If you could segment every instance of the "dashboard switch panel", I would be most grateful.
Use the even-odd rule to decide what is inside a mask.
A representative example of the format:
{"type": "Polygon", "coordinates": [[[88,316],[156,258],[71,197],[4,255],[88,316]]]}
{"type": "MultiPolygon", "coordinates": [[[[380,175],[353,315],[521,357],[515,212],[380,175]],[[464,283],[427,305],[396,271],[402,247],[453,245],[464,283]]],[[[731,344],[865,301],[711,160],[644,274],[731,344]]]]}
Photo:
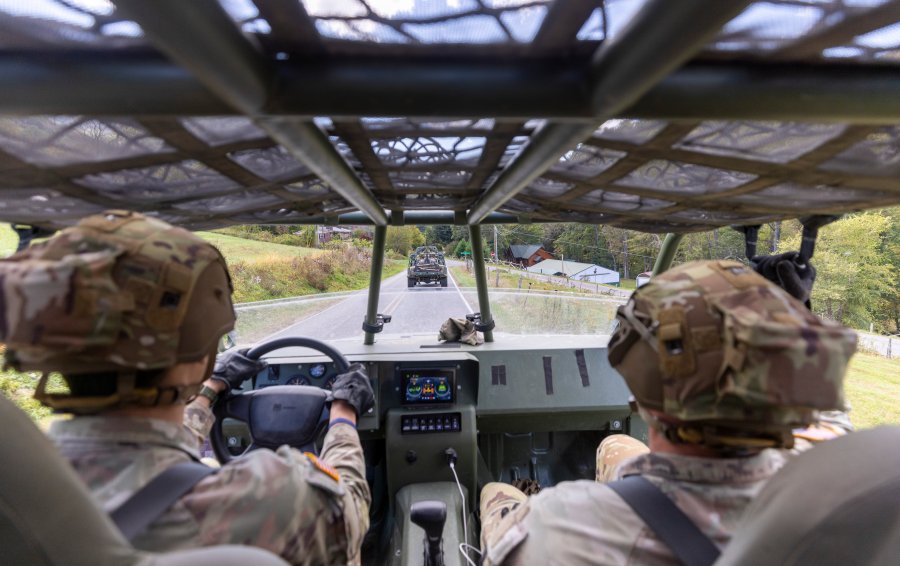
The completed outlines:
{"type": "Polygon", "coordinates": [[[439,414],[415,415],[405,415],[401,417],[401,434],[414,434],[431,433],[454,432],[461,432],[461,413],[441,413],[439,414]]]}

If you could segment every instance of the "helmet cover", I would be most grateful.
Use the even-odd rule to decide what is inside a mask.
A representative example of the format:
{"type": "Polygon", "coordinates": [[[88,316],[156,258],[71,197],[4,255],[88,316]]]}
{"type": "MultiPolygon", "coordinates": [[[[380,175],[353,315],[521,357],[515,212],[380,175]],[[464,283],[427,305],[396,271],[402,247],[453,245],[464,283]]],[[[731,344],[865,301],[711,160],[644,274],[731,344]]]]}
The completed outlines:
{"type": "Polygon", "coordinates": [[[213,352],[219,339],[234,327],[235,316],[231,298],[232,287],[224,259],[216,248],[188,231],[147,216],[125,211],[110,211],[87,218],[47,240],[0,261],[0,339],[8,345],[7,360],[15,368],[23,370],[57,371],[67,374],[163,369],[180,363],[196,361],[213,352]]]}
{"type": "MultiPolygon", "coordinates": [[[[633,293],[627,304],[619,308],[617,315],[618,326],[609,343],[609,362],[623,375],[640,408],[661,412],[670,423],[715,424],[748,434],[747,443],[756,431],[775,438],[791,428],[813,422],[817,410],[843,409],[843,379],[848,361],[856,349],[856,334],[841,325],[815,317],[802,303],[743,264],[733,261],[697,261],[678,266],[657,276],[633,293]]],[[[696,439],[713,436],[700,432],[696,439]]]]}

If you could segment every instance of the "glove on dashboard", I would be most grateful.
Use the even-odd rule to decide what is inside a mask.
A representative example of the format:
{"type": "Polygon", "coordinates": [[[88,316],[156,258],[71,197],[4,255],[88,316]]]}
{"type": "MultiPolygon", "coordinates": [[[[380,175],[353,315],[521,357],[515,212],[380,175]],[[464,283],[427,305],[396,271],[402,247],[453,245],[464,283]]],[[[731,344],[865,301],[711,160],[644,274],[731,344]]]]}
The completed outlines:
{"type": "Polygon", "coordinates": [[[251,359],[246,356],[249,348],[238,350],[230,350],[217,355],[211,379],[223,383],[226,387],[226,391],[231,391],[232,388],[240,388],[243,382],[257,374],[269,365],[264,361],[251,359]]]}
{"type": "Polygon", "coordinates": [[[792,296],[810,307],[810,295],[816,275],[816,270],[808,260],[805,265],[799,263],[799,253],[794,251],[772,256],[756,256],[751,259],[751,264],[757,272],[767,279],[777,284],[792,296]]]}
{"type": "Polygon", "coordinates": [[[366,372],[362,364],[355,363],[350,366],[346,372],[338,375],[333,383],[331,400],[342,400],[353,406],[358,416],[365,414],[374,406],[374,393],[366,372]]]}

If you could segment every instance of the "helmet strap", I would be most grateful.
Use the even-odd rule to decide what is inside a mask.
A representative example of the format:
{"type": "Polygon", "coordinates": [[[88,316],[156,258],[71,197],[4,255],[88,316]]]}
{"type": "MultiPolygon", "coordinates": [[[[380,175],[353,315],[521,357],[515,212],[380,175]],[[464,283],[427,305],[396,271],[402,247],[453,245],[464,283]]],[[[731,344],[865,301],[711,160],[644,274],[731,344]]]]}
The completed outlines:
{"type": "Polygon", "coordinates": [[[647,411],[641,410],[640,415],[648,425],[652,427],[673,444],[681,444],[703,446],[719,451],[728,456],[740,456],[752,454],[766,448],[793,448],[793,431],[788,428],[778,428],[767,431],[747,431],[734,427],[710,423],[699,423],[669,422],[659,418],[647,411]]]}
{"type": "Polygon", "coordinates": [[[117,377],[117,389],[115,393],[105,396],[78,397],[62,393],[50,393],[46,390],[49,374],[43,372],[35,391],[34,398],[44,405],[56,411],[78,414],[94,414],[120,407],[133,406],[151,407],[186,404],[196,397],[203,383],[174,386],[142,388],[135,388],[136,376],[135,372],[122,372],[117,377]]]}
{"type": "Polygon", "coordinates": [[[618,312],[630,325],[650,346],[653,350],[658,352],[658,348],[657,341],[652,332],[652,329],[647,327],[635,314],[635,309],[636,303],[632,298],[624,306],[620,308],[618,312]]]}

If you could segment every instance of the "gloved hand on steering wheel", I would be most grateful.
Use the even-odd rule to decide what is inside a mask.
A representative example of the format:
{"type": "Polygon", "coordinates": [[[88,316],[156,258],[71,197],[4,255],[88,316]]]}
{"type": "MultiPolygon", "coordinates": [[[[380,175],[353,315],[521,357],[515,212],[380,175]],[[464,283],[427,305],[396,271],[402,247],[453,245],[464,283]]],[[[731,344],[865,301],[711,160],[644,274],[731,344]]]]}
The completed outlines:
{"type": "Polygon", "coordinates": [[[248,358],[246,355],[250,348],[245,348],[238,350],[230,350],[217,355],[211,379],[224,385],[226,393],[235,388],[240,388],[244,381],[253,377],[268,366],[266,361],[248,358]]]}
{"type": "Polygon", "coordinates": [[[357,416],[362,416],[374,407],[374,393],[363,365],[359,363],[351,364],[347,371],[337,376],[333,384],[330,400],[343,400],[355,409],[357,416]]]}

